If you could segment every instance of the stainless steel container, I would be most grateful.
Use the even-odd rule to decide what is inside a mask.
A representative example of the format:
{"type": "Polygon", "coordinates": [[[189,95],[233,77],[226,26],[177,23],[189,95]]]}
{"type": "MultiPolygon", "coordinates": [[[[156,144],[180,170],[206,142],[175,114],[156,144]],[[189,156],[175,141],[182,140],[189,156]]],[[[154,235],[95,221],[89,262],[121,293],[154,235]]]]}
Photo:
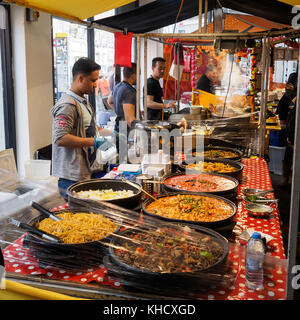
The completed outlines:
{"type": "MultiPolygon", "coordinates": [[[[152,195],[153,193],[153,185],[152,180],[153,182],[153,176],[148,174],[141,174],[136,176],[136,182],[141,184],[141,185],[144,190],[152,195]],[[152,182],[147,182],[150,181],[152,182]]],[[[142,199],[146,199],[149,198],[143,191],[142,194],[142,199]]]]}

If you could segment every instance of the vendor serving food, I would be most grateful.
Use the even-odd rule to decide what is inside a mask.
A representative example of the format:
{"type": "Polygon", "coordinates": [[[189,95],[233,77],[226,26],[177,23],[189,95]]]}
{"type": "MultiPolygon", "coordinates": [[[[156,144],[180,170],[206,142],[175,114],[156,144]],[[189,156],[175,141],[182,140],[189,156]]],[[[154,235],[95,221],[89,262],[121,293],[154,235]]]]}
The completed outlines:
{"type": "Polygon", "coordinates": [[[80,58],[74,65],[72,69],[73,80],[70,89],[65,92],[51,110],[51,114],[53,119],[52,138],[52,175],[59,177],[58,186],[60,193],[65,199],[67,198],[66,191],[68,187],[78,181],[90,179],[95,171],[99,171],[100,165],[97,161],[96,153],[98,148],[103,148],[105,149],[111,145],[104,137],[98,137],[99,134],[104,135],[111,135],[111,131],[99,128],[96,124],[94,109],[90,104],[85,95],[92,94],[97,85],[99,74],[100,66],[92,60],[88,58],[80,58]]]}
{"type": "MultiPolygon", "coordinates": [[[[163,98],[163,91],[159,82],[159,78],[163,78],[166,67],[165,65],[166,59],[159,57],[157,57],[152,60],[152,72],[151,76],[147,80],[147,114],[148,120],[162,120],[162,111],[164,107],[163,98]]],[[[175,108],[175,102],[169,102],[164,108],[175,108]]]]}
{"type": "Polygon", "coordinates": [[[197,89],[213,94],[215,94],[215,83],[217,79],[217,70],[216,66],[212,64],[208,64],[205,72],[200,78],[197,84],[197,89]]]}

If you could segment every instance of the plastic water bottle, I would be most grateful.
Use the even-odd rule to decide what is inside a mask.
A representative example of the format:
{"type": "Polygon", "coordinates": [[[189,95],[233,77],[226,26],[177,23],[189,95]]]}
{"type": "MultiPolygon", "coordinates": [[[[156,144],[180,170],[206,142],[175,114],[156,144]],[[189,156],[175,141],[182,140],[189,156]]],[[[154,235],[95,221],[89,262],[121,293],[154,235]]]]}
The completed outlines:
{"type": "Polygon", "coordinates": [[[254,232],[252,236],[248,242],[246,253],[246,285],[248,288],[253,290],[258,289],[263,289],[263,270],[264,258],[265,254],[264,245],[262,241],[260,233],[254,232]]]}

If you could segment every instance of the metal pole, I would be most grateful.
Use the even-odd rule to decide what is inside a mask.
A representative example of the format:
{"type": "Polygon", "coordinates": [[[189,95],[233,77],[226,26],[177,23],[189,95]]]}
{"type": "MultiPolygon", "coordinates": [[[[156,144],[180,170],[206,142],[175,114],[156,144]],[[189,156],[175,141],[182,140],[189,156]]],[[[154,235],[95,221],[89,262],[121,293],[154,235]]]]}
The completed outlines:
{"type": "Polygon", "coordinates": [[[176,47],[177,47],[177,100],[176,113],[180,112],[179,111],[180,103],[180,63],[179,59],[180,55],[179,48],[180,50],[180,44],[178,43],[176,47]]]}
{"type": "MultiPolygon", "coordinates": [[[[296,265],[297,247],[297,238],[299,215],[300,187],[300,152],[297,152],[300,148],[300,90],[299,86],[300,80],[300,73],[298,73],[298,84],[297,95],[296,108],[295,127],[295,136],[293,158],[293,163],[292,184],[291,195],[290,218],[289,225],[288,248],[287,256],[288,260],[287,272],[286,295],[286,299],[292,300],[294,296],[294,290],[292,287],[292,279],[296,273],[292,273],[292,268],[296,265]]],[[[299,55],[298,64],[300,60],[300,52],[299,55]]]]}
{"type": "Polygon", "coordinates": [[[144,38],[144,119],[147,120],[148,120],[147,117],[147,38],[144,38]]]}
{"type": "Polygon", "coordinates": [[[140,120],[140,60],[141,44],[141,40],[139,36],[137,38],[137,74],[136,91],[136,119],[139,120],[140,120]]]}
{"type": "Polygon", "coordinates": [[[263,40],[262,59],[262,67],[261,88],[261,101],[260,112],[259,133],[259,155],[262,159],[264,157],[265,141],[265,115],[266,111],[265,90],[265,83],[266,63],[266,39],[264,36],[263,40]]]}
{"type": "Polygon", "coordinates": [[[199,0],[199,9],[198,24],[198,32],[201,33],[202,31],[202,18],[203,4],[203,0],[199,0]]]}
{"type": "Polygon", "coordinates": [[[204,33],[208,32],[207,31],[207,22],[208,6],[208,0],[205,0],[205,5],[204,20],[204,33]]]}
{"type": "Polygon", "coordinates": [[[232,39],[236,40],[237,36],[241,39],[261,39],[266,36],[271,37],[282,36],[288,34],[295,37],[299,37],[300,31],[292,29],[287,30],[273,31],[256,32],[234,33],[225,32],[221,33],[202,33],[198,34],[192,33],[155,33],[137,34],[133,34],[133,36],[138,36],[152,38],[159,38],[163,39],[170,38],[184,39],[188,38],[199,39],[203,38],[220,39],[232,39]]]}
{"type": "Polygon", "coordinates": [[[264,83],[264,105],[263,110],[264,108],[263,115],[262,130],[263,140],[264,144],[262,145],[264,146],[263,153],[266,146],[265,144],[266,142],[266,113],[268,106],[267,107],[268,96],[269,76],[270,56],[271,52],[269,44],[269,38],[266,38],[265,60],[265,71],[264,78],[265,76],[264,83]]]}
{"type": "MultiPolygon", "coordinates": [[[[88,56],[90,59],[95,60],[95,49],[94,32],[94,28],[90,27],[87,27],[87,40],[88,56]]],[[[96,100],[95,91],[93,91],[88,97],[89,101],[94,109],[95,111],[96,109],[96,100]]],[[[88,21],[93,22],[94,18],[92,17],[93,18],[89,18],[88,21]]]]}

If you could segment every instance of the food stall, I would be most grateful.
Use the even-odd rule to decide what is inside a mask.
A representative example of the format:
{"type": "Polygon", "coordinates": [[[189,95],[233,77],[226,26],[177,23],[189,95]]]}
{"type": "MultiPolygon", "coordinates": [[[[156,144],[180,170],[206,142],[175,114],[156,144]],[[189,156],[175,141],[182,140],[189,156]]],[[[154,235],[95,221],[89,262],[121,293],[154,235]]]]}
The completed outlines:
{"type": "MultiPolygon", "coordinates": [[[[158,153],[158,163],[140,160],[136,169],[119,170],[118,166],[102,179],[82,182],[68,190],[69,201],[65,203],[57,194],[41,202],[46,211],[28,206],[0,222],[1,247],[3,254],[7,279],[45,289],[85,298],[158,299],[181,298],[212,300],[280,300],[286,298],[287,275],[287,264],[281,232],[280,217],[274,196],[267,163],[262,157],[257,157],[264,148],[267,72],[265,66],[262,81],[262,106],[259,126],[231,118],[196,121],[190,118],[186,131],[179,138],[191,135],[200,138],[202,149],[198,150],[193,143],[180,155],[173,146],[173,159],[166,158],[162,161],[164,153],[158,153]],[[247,289],[245,279],[245,250],[247,241],[254,231],[262,232],[266,245],[266,254],[264,276],[264,289],[257,291],[247,289]],[[259,199],[268,205],[268,211],[252,210],[246,205],[257,201],[247,198],[246,188],[266,191],[267,195],[259,199]],[[53,216],[76,228],[68,232],[54,233],[53,228],[57,222],[53,216]],[[18,224],[13,219],[40,229],[53,239],[47,240],[18,224]],[[90,230],[85,233],[78,230],[72,220],[77,213],[83,230],[90,230]],[[150,183],[160,186],[156,191],[143,192],[150,183]],[[138,176],[148,174],[155,176],[139,184],[138,176]],[[224,214],[214,218],[214,214],[222,212],[221,208],[227,207],[224,214]],[[91,229],[91,222],[99,224],[96,232],[91,229]],[[191,167],[190,157],[199,157],[191,167]],[[213,140],[223,144],[212,145],[213,140]]],[[[263,32],[263,64],[267,64],[268,39],[263,32]]],[[[140,40],[155,37],[165,37],[160,34],[138,34],[138,51],[140,55],[140,40]]],[[[198,36],[213,38],[218,35],[205,33],[198,36]]],[[[233,34],[222,35],[228,38],[237,37],[233,34]]],[[[151,129],[164,129],[164,122],[160,126],[151,129]]],[[[139,81],[137,93],[141,94],[139,81]]],[[[248,33],[246,37],[258,37],[248,33]]],[[[159,147],[165,144],[158,140],[159,147]]],[[[148,124],[144,122],[143,131],[148,124]]]]}
{"type": "MultiPolygon", "coordinates": [[[[108,299],[113,297],[124,298],[184,298],[203,299],[256,300],[285,299],[286,261],[280,227],[280,217],[275,203],[271,203],[272,211],[266,215],[260,216],[245,209],[245,199],[242,191],[246,188],[254,188],[264,190],[270,190],[272,186],[266,161],[259,158],[242,159],[243,169],[242,180],[239,185],[237,180],[228,176],[219,177],[233,184],[236,195],[234,202],[228,199],[229,194],[221,196],[215,195],[215,192],[202,194],[195,192],[185,194],[177,193],[171,201],[171,208],[178,201],[178,206],[182,205],[181,198],[202,198],[206,201],[214,200],[221,203],[227,203],[229,211],[223,222],[215,225],[209,221],[193,221],[193,212],[180,222],[177,212],[169,212],[176,218],[155,217],[155,212],[159,212],[160,202],[156,201],[157,208],[151,208],[148,204],[153,205],[153,199],[144,199],[142,210],[130,210],[105,201],[98,201],[96,195],[88,197],[72,195],[73,199],[59,206],[57,198],[52,198],[42,204],[47,208],[52,208],[53,213],[66,219],[65,211],[79,213],[86,211],[106,217],[120,224],[114,234],[99,240],[100,248],[94,247],[95,243],[91,242],[79,244],[54,244],[41,240],[37,237],[3,221],[1,225],[1,239],[7,243],[3,251],[7,279],[14,280],[48,290],[52,290],[79,297],[108,299]],[[130,257],[126,257],[124,252],[150,258],[147,252],[150,248],[142,245],[143,240],[136,240],[134,251],[130,251],[133,237],[146,231],[171,228],[172,232],[171,241],[164,243],[164,237],[152,239],[154,245],[158,248],[158,252],[170,249],[178,241],[190,254],[187,244],[192,247],[201,240],[201,236],[208,235],[222,245],[222,252],[216,258],[220,266],[213,271],[199,272],[188,268],[204,268],[185,261],[178,265],[178,270],[162,272],[130,265],[130,257]],[[266,250],[264,290],[258,291],[248,290],[245,284],[245,245],[250,233],[254,231],[262,232],[266,239],[266,250]],[[178,232],[183,228],[186,239],[178,232]],[[69,247],[65,252],[63,246],[69,247]],[[190,284],[196,282],[197,286],[190,284]]],[[[36,221],[51,220],[32,207],[12,216],[33,226],[36,221]]],[[[163,200],[164,209],[168,208],[166,201],[169,196],[165,194],[157,198],[163,200]]],[[[117,169],[107,175],[111,178],[118,175],[117,169]]],[[[209,256],[207,247],[200,252],[209,256]]],[[[171,260],[165,266],[171,267],[175,260],[171,260]]],[[[266,197],[271,200],[274,196],[272,192],[266,197]]],[[[98,187],[104,189],[104,180],[98,187]]],[[[140,196],[140,190],[136,188],[136,195],[140,196]]],[[[179,244],[176,253],[181,254],[179,244]]],[[[121,181],[113,179],[117,184],[121,181]]],[[[39,221],[39,229],[43,227],[39,221]]]]}

